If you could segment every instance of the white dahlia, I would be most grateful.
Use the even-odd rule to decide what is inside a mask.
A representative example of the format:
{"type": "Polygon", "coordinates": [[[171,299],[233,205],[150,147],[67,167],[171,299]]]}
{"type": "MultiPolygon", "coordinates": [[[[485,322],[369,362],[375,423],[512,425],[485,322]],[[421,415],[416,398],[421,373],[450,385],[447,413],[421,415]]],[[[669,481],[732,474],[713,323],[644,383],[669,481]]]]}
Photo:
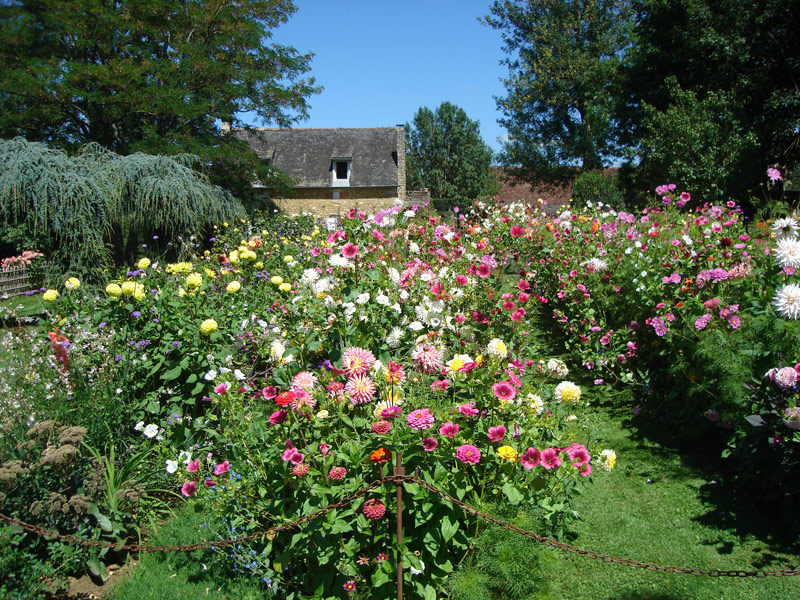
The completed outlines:
{"type": "Polygon", "coordinates": [[[800,315],[800,285],[792,283],[785,285],[778,289],[773,300],[773,305],[782,318],[797,319],[800,315]]]}

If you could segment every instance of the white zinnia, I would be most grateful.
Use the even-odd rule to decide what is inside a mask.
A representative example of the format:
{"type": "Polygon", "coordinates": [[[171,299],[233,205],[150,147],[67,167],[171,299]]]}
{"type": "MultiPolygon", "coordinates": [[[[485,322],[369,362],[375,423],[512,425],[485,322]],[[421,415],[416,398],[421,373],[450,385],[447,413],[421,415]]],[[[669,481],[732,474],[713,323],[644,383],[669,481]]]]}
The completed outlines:
{"type": "Polygon", "coordinates": [[[797,319],[800,315],[800,285],[792,283],[785,285],[778,289],[773,300],[773,304],[780,316],[784,318],[797,319]]]}
{"type": "Polygon", "coordinates": [[[785,267],[789,266],[796,269],[800,266],[800,240],[794,237],[786,237],[778,241],[774,253],[777,261],[780,266],[785,267]]]}

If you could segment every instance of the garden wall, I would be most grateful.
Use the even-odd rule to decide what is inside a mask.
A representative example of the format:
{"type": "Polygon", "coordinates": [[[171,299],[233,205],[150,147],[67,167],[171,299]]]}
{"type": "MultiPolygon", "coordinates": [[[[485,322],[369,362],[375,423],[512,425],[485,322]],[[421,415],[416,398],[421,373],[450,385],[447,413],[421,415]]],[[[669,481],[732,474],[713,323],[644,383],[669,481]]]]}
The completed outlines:
{"type": "Polygon", "coordinates": [[[39,286],[38,275],[33,274],[24,266],[0,270],[0,297],[15,297],[22,296],[27,292],[39,286]]]}

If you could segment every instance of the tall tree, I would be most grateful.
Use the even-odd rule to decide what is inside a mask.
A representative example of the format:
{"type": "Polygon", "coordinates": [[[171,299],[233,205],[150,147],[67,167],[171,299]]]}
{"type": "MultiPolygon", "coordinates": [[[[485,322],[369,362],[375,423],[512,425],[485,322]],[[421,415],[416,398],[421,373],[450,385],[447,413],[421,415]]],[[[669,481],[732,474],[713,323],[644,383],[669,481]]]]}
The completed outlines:
{"type": "Polygon", "coordinates": [[[688,150],[684,141],[705,139],[705,156],[723,155],[727,158],[705,171],[714,174],[710,180],[697,179],[699,171],[692,161],[684,161],[684,167],[673,166],[671,176],[717,188],[714,193],[743,200],[765,180],[765,170],[769,165],[791,170],[800,165],[800,41],[791,17],[800,11],[799,0],[764,0],[757,2],[741,0],[635,0],[637,44],[630,54],[623,85],[627,110],[620,115],[628,136],[625,141],[632,149],[631,186],[643,190],[663,182],[664,170],[663,158],[670,155],[687,157],[693,150],[688,150]],[[686,118],[682,119],[683,134],[675,135],[673,117],[684,111],[686,118]],[[701,109],[685,111],[687,101],[696,102],[701,109]],[[722,101],[725,105],[708,111],[714,104],[722,101]],[[652,140],[660,140],[657,152],[652,140]],[[740,136],[746,143],[733,143],[740,136]]]}
{"type": "Polygon", "coordinates": [[[426,107],[420,108],[414,116],[413,126],[406,124],[407,185],[411,188],[427,187],[438,208],[445,209],[469,202],[481,196],[494,193],[497,183],[491,171],[492,151],[485,143],[480,135],[479,122],[471,120],[463,109],[449,102],[444,102],[434,112],[426,107]]]}
{"type": "Polygon", "coordinates": [[[199,156],[217,182],[242,193],[255,176],[265,181],[270,175],[247,146],[233,137],[220,135],[219,119],[241,127],[243,113],[255,114],[263,123],[287,126],[307,116],[307,98],[320,89],[302,76],[308,71],[311,55],[302,55],[290,47],[269,43],[272,31],[297,11],[291,0],[36,0],[0,0],[0,138],[23,137],[72,149],[92,141],[122,155],[138,151],[163,154],[191,153],[199,156]]]}
{"type": "Polygon", "coordinates": [[[565,166],[579,166],[587,170],[602,167],[617,151],[614,113],[620,64],[631,39],[632,22],[629,0],[495,0],[484,22],[502,32],[509,76],[504,82],[508,95],[496,100],[504,116],[499,121],[509,132],[509,140],[504,146],[502,158],[507,165],[519,167],[521,175],[532,181],[557,178],[565,166]]]}

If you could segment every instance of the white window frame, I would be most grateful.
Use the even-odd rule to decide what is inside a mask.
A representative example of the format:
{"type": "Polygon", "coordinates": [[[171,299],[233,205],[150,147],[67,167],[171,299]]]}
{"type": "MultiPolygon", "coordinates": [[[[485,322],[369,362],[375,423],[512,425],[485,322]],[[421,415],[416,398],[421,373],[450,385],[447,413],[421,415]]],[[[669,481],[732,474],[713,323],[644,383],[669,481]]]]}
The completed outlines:
{"type": "Polygon", "coordinates": [[[331,165],[331,182],[332,186],[341,187],[349,187],[350,183],[351,168],[352,164],[352,159],[348,158],[333,158],[331,165]],[[337,179],[337,171],[338,163],[346,163],[347,175],[345,179],[337,179]]]}

